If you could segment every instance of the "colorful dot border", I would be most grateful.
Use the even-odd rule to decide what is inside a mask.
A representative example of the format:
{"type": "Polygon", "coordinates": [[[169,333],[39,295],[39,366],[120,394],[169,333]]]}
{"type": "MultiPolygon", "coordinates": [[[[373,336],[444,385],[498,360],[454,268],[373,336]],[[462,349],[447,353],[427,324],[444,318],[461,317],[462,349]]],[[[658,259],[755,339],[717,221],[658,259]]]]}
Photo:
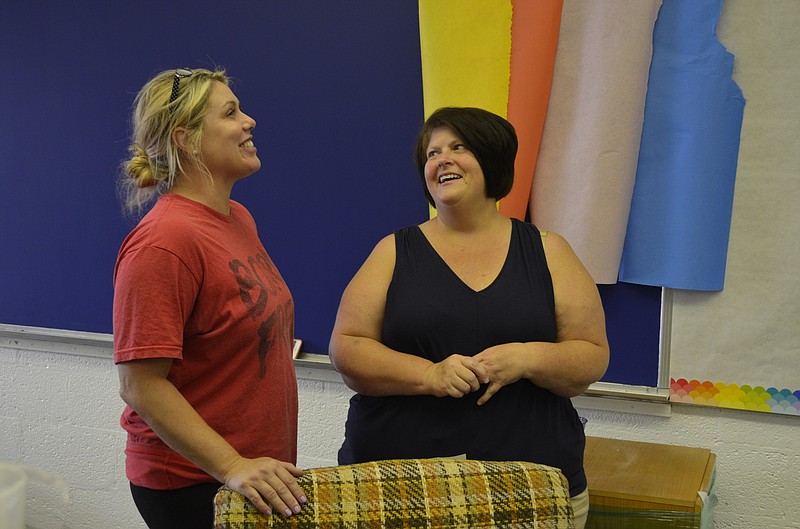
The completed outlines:
{"type": "Polygon", "coordinates": [[[779,389],[772,387],[755,386],[731,384],[723,382],[714,382],[671,378],[670,385],[670,402],[692,404],[770,413],[776,413],[800,416],[800,390],[779,389]]]}

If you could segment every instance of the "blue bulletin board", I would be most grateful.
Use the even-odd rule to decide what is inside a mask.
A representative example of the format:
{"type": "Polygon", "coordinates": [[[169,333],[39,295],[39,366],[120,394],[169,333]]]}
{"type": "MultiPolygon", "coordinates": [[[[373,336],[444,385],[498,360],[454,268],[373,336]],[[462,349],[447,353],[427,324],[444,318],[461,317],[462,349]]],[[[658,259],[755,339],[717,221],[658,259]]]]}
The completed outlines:
{"type": "MultiPolygon", "coordinates": [[[[394,229],[426,220],[428,209],[412,161],[412,147],[423,118],[417,2],[405,0],[374,2],[238,2],[204,0],[163,2],[51,2],[43,0],[5,2],[0,17],[0,66],[2,73],[0,113],[0,247],[3,253],[3,272],[0,276],[0,323],[103,333],[111,333],[112,275],[117,250],[133,223],[123,217],[115,189],[118,164],[127,154],[130,106],[138,89],[157,71],[179,67],[225,67],[235,81],[234,89],[245,111],[256,119],[255,139],[263,169],[237,185],[233,196],[254,214],[263,242],[293,293],[296,305],[296,333],[308,352],[325,353],[341,292],[377,241],[394,229]]],[[[652,386],[657,384],[660,288],[618,285],[601,287],[612,341],[612,363],[606,381],[652,386]]]]}

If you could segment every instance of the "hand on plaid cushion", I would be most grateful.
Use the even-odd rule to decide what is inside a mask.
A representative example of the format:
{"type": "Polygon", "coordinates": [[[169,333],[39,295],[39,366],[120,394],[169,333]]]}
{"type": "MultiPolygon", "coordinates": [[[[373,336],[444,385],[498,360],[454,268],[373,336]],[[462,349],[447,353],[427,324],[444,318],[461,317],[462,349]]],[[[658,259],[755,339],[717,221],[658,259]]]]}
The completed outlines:
{"type": "Polygon", "coordinates": [[[239,458],[226,473],[225,482],[227,487],[238,492],[248,499],[258,510],[267,515],[272,515],[272,508],[288,517],[301,511],[301,503],[308,501],[303,490],[298,484],[296,478],[303,475],[303,471],[292,464],[265,457],[256,459],[239,458]]]}

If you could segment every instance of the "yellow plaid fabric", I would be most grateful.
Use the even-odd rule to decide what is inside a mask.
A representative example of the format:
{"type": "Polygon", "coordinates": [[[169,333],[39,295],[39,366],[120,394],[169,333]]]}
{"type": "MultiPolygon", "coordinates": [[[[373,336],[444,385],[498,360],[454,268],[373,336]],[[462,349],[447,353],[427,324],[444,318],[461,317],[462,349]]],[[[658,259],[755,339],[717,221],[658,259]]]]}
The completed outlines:
{"type": "Polygon", "coordinates": [[[224,487],[220,489],[215,498],[215,529],[308,528],[340,529],[407,528],[453,529],[458,528],[516,528],[573,529],[573,515],[566,479],[558,469],[526,462],[498,462],[446,459],[406,459],[374,462],[308,470],[297,480],[309,498],[301,513],[288,518],[280,515],[264,516],[243,496],[224,487]]]}

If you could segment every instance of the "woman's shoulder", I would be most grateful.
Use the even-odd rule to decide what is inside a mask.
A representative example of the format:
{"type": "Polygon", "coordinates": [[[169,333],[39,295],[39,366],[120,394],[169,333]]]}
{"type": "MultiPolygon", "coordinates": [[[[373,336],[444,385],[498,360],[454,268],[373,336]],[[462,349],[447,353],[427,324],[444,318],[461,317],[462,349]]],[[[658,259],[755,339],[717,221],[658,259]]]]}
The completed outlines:
{"type": "Polygon", "coordinates": [[[187,236],[197,229],[196,217],[200,214],[199,205],[186,200],[176,200],[170,196],[166,196],[159,199],[153,208],[145,217],[140,225],[141,228],[152,236],[158,238],[165,237],[170,238],[187,236]]]}
{"type": "Polygon", "coordinates": [[[123,251],[131,251],[146,247],[160,248],[177,254],[184,253],[198,242],[202,238],[199,233],[204,223],[200,221],[203,213],[197,206],[184,200],[175,200],[170,196],[165,196],[160,198],[153,207],[130,233],[123,244],[123,251]]]}
{"type": "Polygon", "coordinates": [[[547,230],[542,229],[532,222],[526,221],[521,220],[513,217],[509,217],[515,229],[522,230],[532,234],[543,234],[547,232],[547,230]]]}
{"type": "Polygon", "coordinates": [[[549,230],[540,230],[543,251],[552,274],[560,270],[568,270],[572,271],[583,268],[578,257],[567,239],[559,233],[549,230]]]}
{"type": "Polygon", "coordinates": [[[426,222],[421,224],[417,224],[409,225],[399,228],[393,231],[392,236],[407,236],[408,234],[421,232],[423,227],[431,221],[426,222]]]}
{"type": "Polygon", "coordinates": [[[398,236],[398,231],[396,231],[383,237],[376,243],[370,255],[369,259],[385,259],[390,257],[393,261],[396,250],[396,239],[398,236]]]}
{"type": "Polygon", "coordinates": [[[252,219],[252,216],[248,209],[242,204],[234,200],[230,200],[231,212],[232,215],[237,215],[245,217],[252,219]]]}
{"type": "Polygon", "coordinates": [[[513,218],[515,224],[529,239],[535,247],[540,247],[550,268],[557,266],[565,260],[570,262],[577,258],[573,249],[567,239],[559,233],[548,229],[539,227],[533,223],[520,221],[513,218]]]}
{"type": "Polygon", "coordinates": [[[415,236],[421,236],[422,232],[419,225],[410,225],[398,229],[380,239],[375,245],[365,264],[369,264],[375,266],[381,266],[393,269],[395,264],[398,247],[408,243],[409,239],[415,236]]]}
{"type": "Polygon", "coordinates": [[[531,222],[523,221],[515,218],[511,218],[512,226],[512,232],[517,233],[517,236],[531,241],[533,245],[538,247],[540,240],[542,246],[544,245],[548,235],[550,232],[547,230],[541,229],[531,222]]]}

